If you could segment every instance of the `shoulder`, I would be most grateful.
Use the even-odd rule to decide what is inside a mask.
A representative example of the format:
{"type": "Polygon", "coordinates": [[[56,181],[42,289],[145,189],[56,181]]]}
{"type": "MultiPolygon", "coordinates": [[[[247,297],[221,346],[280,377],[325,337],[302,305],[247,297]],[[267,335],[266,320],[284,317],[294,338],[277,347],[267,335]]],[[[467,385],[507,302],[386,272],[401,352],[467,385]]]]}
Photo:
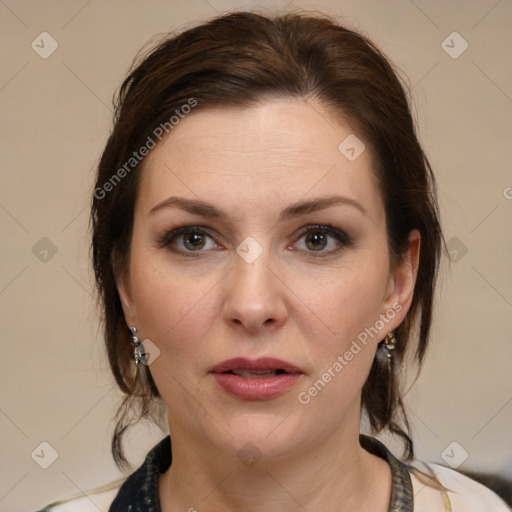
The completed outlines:
{"type": "Polygon", "coordinates": [[[100,492],[92,492],[80,497],[59,501],[49,505],[37,512],[108,512],[109,508],[117,494],[121,486],[117,486],[108,490],[100,492]]]}
{"type": "Polygon", "coordinates": [[[436,463],[421,461],[416,461],[410,465],[411,471],[411,478],[414,494],[414,512],[426,512],[450,510],[446,503],[448,499],[452,512],[508,512],[512,510],[498,495],[482,484],[452,469],[436,463]],[[414,470],[418,469],[424,473],[435,475],[441,484],[447,488],[446,494],[432,487],[428,479],[414,470]]]}

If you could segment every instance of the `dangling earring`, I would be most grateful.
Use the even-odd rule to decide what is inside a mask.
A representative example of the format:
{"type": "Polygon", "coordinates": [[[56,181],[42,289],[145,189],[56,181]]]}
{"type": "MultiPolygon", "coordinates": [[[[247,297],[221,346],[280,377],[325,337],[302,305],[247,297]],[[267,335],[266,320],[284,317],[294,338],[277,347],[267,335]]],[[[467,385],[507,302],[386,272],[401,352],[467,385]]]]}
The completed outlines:
{"type": "Polygon", "coordinates": [[[396,337],[393,331],[390,331],[386,336],[384,340],[386,349],[386,354],[388,358],[392,358],[391,351],[395,349],[397,341],[396,337]]]}
{"type": "Polygon", "coordinates": [[[386,416],[389,418],[392,412],[393,396],[393,386],[394,382],[393,375],[393,364],[392,351],[396,349],[397,339],[393,331],[390,331],[383,340],[384,344],[382,351],[384,351],[386,355],[386,361],[388,377],[387,405],[386,416]]]}
{"type": "Polygon", "coordinates": [[[376,355],[377,359],[381,365],[386,365],[389,377],[391,380],[393,358],[392,360],[392,352],[396,347],[397,339],[394,332],[390,331],[386,336],[379,344],[378,349],[376,355]]]}
{"type": "Polygon", "coordinates": [[[141,349],[140,347],[141,343],[139,339],[136,335],[137,330],[134,326],[130,326],[128,327],[131,333],[131,342],[133,349],[133,357],[135,364],[135,365],[137,369],[141,360],[141,349]]]}
{"type": "Polygon", "coordinates": [[[393,331],[390,331],[386,336],[384,340],[385,348],[387,359],[387,364],[388,372],[391,376],[392,366],[392,352],[396,347],[397,339],[393,331]]]}

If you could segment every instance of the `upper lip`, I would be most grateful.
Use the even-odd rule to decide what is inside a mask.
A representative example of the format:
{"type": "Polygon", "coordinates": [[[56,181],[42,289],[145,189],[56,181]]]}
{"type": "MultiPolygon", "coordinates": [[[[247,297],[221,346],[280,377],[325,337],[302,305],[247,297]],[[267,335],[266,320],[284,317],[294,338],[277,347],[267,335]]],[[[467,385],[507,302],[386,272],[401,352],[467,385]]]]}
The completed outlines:
{"type": "Polygon", "coordinates": [[[241,357],[237,357],[223,361],[210,369],[210,372],[217,373],[223,373],[235,370],[258,371],[264,371],[281,370],[290,373],[304,373],[301,369],[290,363],[276,358],[268,357],[264,357],[256,359],[249,359],[241,357]]]}

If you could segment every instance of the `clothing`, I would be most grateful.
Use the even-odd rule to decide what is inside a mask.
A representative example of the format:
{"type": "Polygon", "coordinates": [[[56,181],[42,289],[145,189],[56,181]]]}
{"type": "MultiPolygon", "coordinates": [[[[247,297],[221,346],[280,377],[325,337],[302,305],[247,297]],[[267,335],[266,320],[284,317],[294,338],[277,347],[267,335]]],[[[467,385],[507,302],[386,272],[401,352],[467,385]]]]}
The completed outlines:
{"type": "MultiPolygon", "coordinates": [[[[372,437],[360,433],[360,441],[363,448],[387,461],[390,465],[392,472],[392,491],[389,512],[510,512],[512,508],[508,507],[503,500],[485,486],[449,468],[430,462],[415,461],[410,464],[406,464],[395,457],[382,442],[372,437]],[[418,468],[424,472],[435,474],[441,483],[451,490],[447,492],[441,492],[422,483],[422,476],[417,473],[418,468]]],[[[51,508],[43,509],[49,512],[97,512],[98,508],[103,511],[114,512],[161,512],[158,491],[158,476],[168,469],[172,460],[170,436],[166,436],[147,455],[142,465],[126,479],[121,486],[100,495],[93,495],[51,508]]],[[[195,504],[195,508],[200,511],[200,504],[195,504]]]]}

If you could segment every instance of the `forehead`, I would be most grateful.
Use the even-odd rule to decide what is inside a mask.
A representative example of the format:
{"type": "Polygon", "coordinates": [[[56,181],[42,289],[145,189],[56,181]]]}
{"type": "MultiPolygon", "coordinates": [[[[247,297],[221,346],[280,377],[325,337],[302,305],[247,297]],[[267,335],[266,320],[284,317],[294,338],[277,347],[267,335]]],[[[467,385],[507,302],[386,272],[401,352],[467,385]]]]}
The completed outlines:
{"type": "Polygon", "coordinates": [[[259,204],[259,208],[272,208],[269,198],[288,203],[302,199],[339,192],[369,206],[373,203],[379,206],[380,198],[369,149],[349,125],[338,120],[321,105],[310,100],[270,100],[247,108],[210,108],[194,111],[181,119],[171,132],[145,159],[137,203],[146,211],[170,195],[178,195],[206,200],[217,200],[228,208],[259,204]]]}

